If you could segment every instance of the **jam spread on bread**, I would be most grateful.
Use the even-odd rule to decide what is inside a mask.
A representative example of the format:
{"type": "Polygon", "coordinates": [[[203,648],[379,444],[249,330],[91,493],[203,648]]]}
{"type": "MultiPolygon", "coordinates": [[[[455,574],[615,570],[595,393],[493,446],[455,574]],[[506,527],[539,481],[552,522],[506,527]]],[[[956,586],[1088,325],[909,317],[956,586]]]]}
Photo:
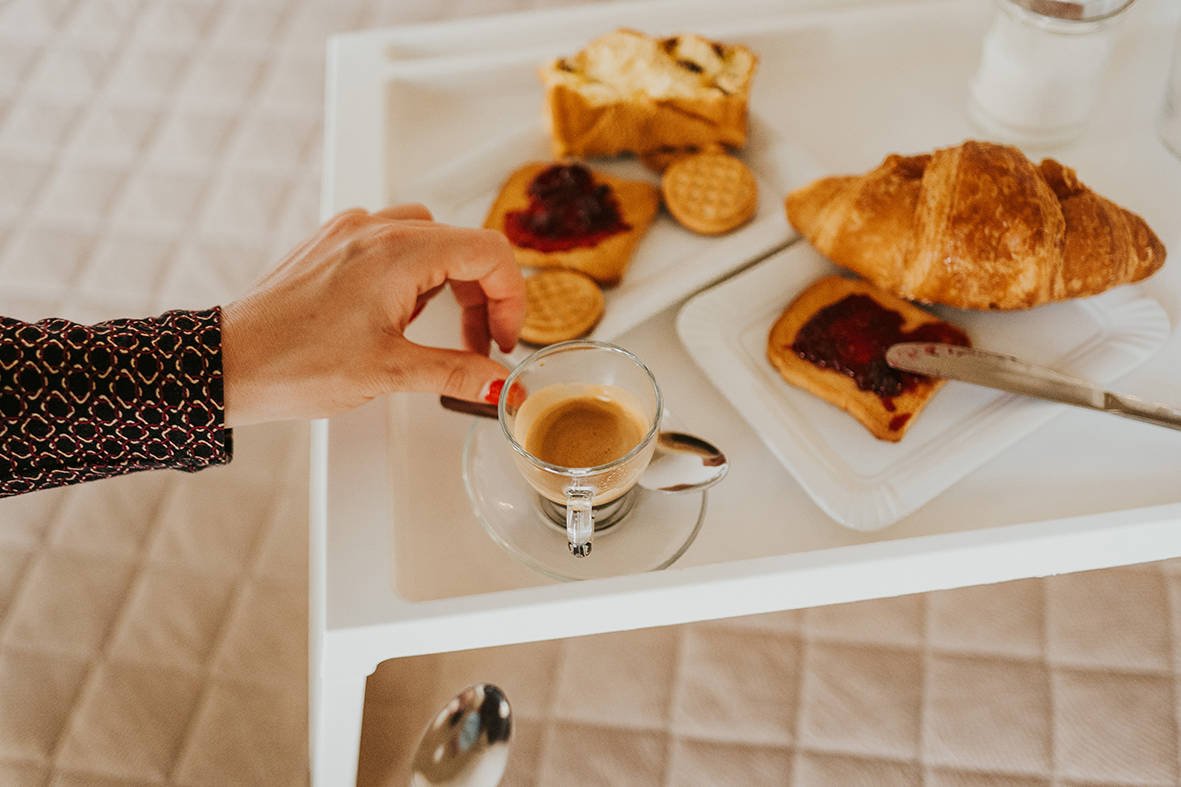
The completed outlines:
{"type": "Polygon", "coordinates": [[[514,246],[546,252],[566,251],[583,247],[593,247],[608,237],[632,229],[622,218],[619,203],[610,187],[605,184],[596,184],[589,169],[581,164],[554,164],[538,173],[528,187],[530,206],[524,210],[507,212],[504,224],[505,234],[514,246]]]}
{"type": "MultiPolygon", "coordinates": [[[[869,295],[853,294],[817,311],[800,329],[792,345],[792,350],[801,358],[822,368],[832,369],[853,379],[860,390],[872,392],[880,398],[887,411],[894,412],[893,398],[913,388],[921,376],[897,370],[886,364],[885,353],[891,345],[901,342],[936,342],[968,346],[970,342],[964,332],[948,323],[938,322],[925,323],[910,331],[902,331],[904,317],[898,312],[885,307],[869,295]]],[[[905,426],[909,413],[891,420],[890,429],[897,430],[905,426]]]]}

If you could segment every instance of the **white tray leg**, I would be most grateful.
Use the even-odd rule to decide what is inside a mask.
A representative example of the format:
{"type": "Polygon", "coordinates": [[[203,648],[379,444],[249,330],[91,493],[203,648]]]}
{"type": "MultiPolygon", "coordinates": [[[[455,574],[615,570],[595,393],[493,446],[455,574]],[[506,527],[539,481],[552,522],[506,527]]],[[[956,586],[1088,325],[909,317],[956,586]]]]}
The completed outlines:
{"type": "Polygon", "coordinates": [[[366,675],[320,678],[311,699],[313,704],[310,755],[312,776],[311,787],[353,787],[356,783],[366,677],[366,675]]]}

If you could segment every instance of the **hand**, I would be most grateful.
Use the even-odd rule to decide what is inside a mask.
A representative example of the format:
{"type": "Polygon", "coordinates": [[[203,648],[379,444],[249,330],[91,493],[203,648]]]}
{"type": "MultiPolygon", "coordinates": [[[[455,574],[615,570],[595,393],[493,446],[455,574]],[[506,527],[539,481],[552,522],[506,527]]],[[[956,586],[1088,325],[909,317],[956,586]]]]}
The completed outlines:
{"type": "Polygon", "coordinates": [[[393,391],[435,392],[469,400],[479,400],[493,381],[506,379],[509,371],[487,357],[493,339],[504,353],[514,348],[524,317],[525,290],[521,273],[506,239],[495,231],[456,228],[434,222],[427,208],[408,204],[371,213],[356,209],[339,214],[293,251],[245,295],[222,308],[225,424],[234,426],[265,421],[332,416],[393,391]],[[427,347],[411,342],[402,335],[411,319],[448,283],[462,309],[462,335],[467,351],[427,347]]]}

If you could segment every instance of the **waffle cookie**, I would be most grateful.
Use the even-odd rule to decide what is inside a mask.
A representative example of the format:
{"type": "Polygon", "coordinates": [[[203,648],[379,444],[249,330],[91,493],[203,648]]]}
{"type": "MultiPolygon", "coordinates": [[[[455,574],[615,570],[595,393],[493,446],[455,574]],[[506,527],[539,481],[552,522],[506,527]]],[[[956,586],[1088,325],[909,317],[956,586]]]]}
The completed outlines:
{"type": "Polygon", "coordinates": [[[596,325],[604,310],[604,296],[597,283],[588,275],[572,270],[556,268],[538,272],[526,280],[526,318],[520,334],[521,340],[533,345],[546,345],[583,336],[596,325]]]}
{"type": "Polygon", "coordinates": [[[755,176],[745,164],[733,156],[720,152],[707,152],[676,159],[664,172],[661,185],[664,201],[670,213],[686,228],[704,234],[721,234],[742,225],[753,217],[758,203],[758,188],[755,176]]]}
{"type": "Polygon", "coordinates": [[[813,284],[785,309],[768,334],[767,357],[786,382],[815,394],[851,414],[880,440],[898,443],[946,380],[905,373],[887,366],[884,352],[895,342],[924,341],[971,345],[964,331],[863,280],[829,276],[813,284]]]}

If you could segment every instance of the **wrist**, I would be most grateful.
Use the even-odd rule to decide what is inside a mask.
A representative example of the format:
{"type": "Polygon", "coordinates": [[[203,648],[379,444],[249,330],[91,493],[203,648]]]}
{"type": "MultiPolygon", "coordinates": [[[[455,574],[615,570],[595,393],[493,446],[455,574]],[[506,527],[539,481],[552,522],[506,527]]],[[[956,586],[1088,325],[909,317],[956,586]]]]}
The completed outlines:
{"type": "Polygon", "coordinates": [[[263,409],[268,399],[259,380],[260,358],[256,345],[261,334],[253,325],[257,321],[252,314],[254,310],[248,302],[235,301],[221,308],[221,317],[224,421],[227,427],[240,426],[269,420],[263,409]]]}

